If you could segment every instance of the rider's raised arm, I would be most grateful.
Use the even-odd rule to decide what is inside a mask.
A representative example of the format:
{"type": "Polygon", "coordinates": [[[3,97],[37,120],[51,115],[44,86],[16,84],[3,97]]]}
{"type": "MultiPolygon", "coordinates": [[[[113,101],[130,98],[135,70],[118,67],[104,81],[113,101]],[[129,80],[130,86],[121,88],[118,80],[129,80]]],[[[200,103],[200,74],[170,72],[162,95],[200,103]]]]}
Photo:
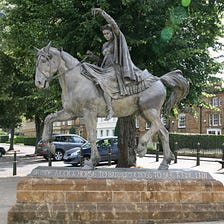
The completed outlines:
{"type": "Polygon", "coordinates": [[[94,13],[99,13],[107,22],[108,23],[111,25],[112,29],[115,34],[115,35],[119,36],[120,32],[120,30],[117,24],[113,18],[103,10],[99,8],[96,8],[92,10],[93,13],[96,14],[94,13]]]}

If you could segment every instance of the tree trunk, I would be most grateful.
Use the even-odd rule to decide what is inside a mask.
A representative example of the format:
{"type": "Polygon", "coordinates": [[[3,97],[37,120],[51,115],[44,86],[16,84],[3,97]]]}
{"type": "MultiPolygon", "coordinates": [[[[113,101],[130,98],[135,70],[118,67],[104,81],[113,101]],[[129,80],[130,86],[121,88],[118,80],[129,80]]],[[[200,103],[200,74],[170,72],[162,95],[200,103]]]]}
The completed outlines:
{"type": "Polygon", "coordinates": [[[36,144],[35,148],[36,147],[39,140],[41,140],[42,134],[43,133],[44,121],[42,121],[42,119],[37,116],[35,116],[35,121],[36,135],[36,144]]]}
{"type": "Polygon", "coordinates": [[[41,118],[40,118],[36,116],[35,115],[35,120],[36,134],[37,141],[39,141],[41,139],[44,125],[44,123],[41,118]]]}
{"type": "Polygon", "coordinates": [[[118,118],[118,138],[119,154],[119,158],[118,162],[117,167],[127,168],[132,166],[136,166],[136,154],[135,152],[136,142],[135,140],[136,136],[135,117],[133,116],[130,116],[126,117],[118,118]]]}
{"type": "Polygon", "coordinates": [[[11,136],[10,141],[10,145],[9,150],[14,150],[14,141],[15,129],[15,125],[12,125],[10,132],[11,136]]]}

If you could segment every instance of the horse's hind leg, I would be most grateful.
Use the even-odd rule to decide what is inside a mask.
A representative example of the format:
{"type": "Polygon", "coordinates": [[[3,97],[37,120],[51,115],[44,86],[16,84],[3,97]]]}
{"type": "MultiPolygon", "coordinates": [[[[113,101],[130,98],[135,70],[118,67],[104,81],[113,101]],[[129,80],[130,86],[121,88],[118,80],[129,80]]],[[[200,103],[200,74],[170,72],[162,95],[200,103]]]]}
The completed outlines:
{"type": "Polygon", "coordinates": [[[159,132],[159,136],[162,143],[164,157],[162,162],[159,167],[159,169],[168,169],[168,167],[170,163],[174,158],[174,156],[170,149],[169,142],[169,134],[168,132],[162,123],[161,119],[160,118],[160,114],[158,110],[154,109],[149,109],[151,110],[147,110],[143,111],[143,115],[145,119],[151,123],[151,128],[140,138],[139,143],[137,148],[137,152],[138,156],[142,157],[146,154],[147,150],[147,143],[152,142],[152,136],[159,132]]]}
{"type": "Polygon", "coordinates": [[[144,157],[147,151],[147,144],[151,142],[152,142],[152,136],[154,136],[161,128],[163,124],[162,123],[160,119],[160,113],[158,110],[154,109],[150,109],[142,112],[143,117],[149,122],[151,123],[151,127],[144,135],[140,137],[138,145],[136,152],[137,153],[139,157],[144,157]]]}
{"type": "Polygon", "coordinates": [[[170,163],[174,158],[174,156],[170,149],[169,140],[169,133],[165,127],[163,126],[159,131],[159,136],[162,143],[163,153],[163,160],[160,165],[159,168],[160,170],[164,170],[168,169],[170,163]]]}

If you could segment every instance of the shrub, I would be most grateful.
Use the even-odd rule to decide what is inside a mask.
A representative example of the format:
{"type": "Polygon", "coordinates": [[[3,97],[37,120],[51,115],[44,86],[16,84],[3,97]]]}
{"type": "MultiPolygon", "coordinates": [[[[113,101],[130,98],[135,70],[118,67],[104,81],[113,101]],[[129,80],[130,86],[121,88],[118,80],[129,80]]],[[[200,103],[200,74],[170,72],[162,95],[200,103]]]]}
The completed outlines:
{"type": "Polygon", "coordinates": [[[24,136],[16,136],[14,139],[14,143],[16,144],[20,143],[24,143],[24,136]]]}
{"type": "Polygon", "coordinates": [[[1,135],[0,138],[0,143],[6,143],[9,139],[8,135],[1,135]]]}
{"type": "Polygon", "coordinates": [[[170,146],[172,151],[176,149],[174,148],[177,147],[179,149],[185,148],[192,149],[196,149],[199,147],[200,147],[200,149],[222,149],[224,146],[224,136],[220,135],[209,135],[191,134],[170,134],[170,146]],[[175,142],[179,143],[177,144],[179,145],[175,146],[175,142]],[[200,146],[199,146],[198,145],[198,141],[200,144],[200,146]]]}
{"type": "Polygon", "coordinates": [[[35,146],[36,144],[36,138],[34,137],[24,137],[24,145],[28,145],[35,146]]]}

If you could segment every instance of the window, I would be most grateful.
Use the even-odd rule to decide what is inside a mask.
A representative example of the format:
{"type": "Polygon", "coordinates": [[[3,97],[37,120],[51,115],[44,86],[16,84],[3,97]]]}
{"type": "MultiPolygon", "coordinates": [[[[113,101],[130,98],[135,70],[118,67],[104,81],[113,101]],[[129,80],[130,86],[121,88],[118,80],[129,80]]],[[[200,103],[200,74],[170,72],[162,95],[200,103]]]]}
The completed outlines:
{"type": "Polygon", "coordinates": [[[72,124],[72,120],[68,120],[67,123],[70,127],[72,124]]]}
{"type": "Polygon", "coordinates": [[[186,115],[184,114],[179,114],[178,117],[178,128],[186,128],[186,115]]]}
{"type": "Polygon", "coordinates": [[[162,114],[161,116],[161,120],[164,126],[168,125],[167,124],[166,116],[165,118],[162,114]]]}
{"type": "Polygon", "coordinates": [[[221,135],[221,129],[216,129],[212,128],[214,129],[209,128],[208,130],[207,128],[207,134],[212,135],[221,135]]]}
{"type": "Polygon", "coordinates": [[[146,122],[146,129],[150,129],[151,127],[151,123],[150,122],[146,122]]]}
{"type": "Polygon", "coordinates": [[[106,136],[109,136],[109,130],[106,130],[106,136]]]}
{"type": "Polygon", "coordinates": [[[222,101],[221,97],[213,97],[215,98],[211,98],[210,103],[211,105],[215,107],[222,106],[222,101]]]}
{"type": "Polygon", "coordinates": [[[79,143],[84,143],[84,142],[81,138],[77,137],[73,137],[72,142],[79,143]]]}
{"type": "Polygon", "coordinates": [[[57,127],[61,126],[61,122],[55,122],[54,121],[53,126],[57,127]]]}
{"type": "Polygon", "coordinates": [[[218,113],[213,113],[215,114],[209,114],[209,125],[212,126],[217,126],[222,125],[222,115],[218,113]]]}
{"type": "Polygon", "coordinates": [[[100,130],[100,135],[102,138],[103,134],[103,130],[100,130]]]}
{"type": "Polygon", "coordinates": [[[214,97],[216,98],[213,98],[213,104],[212,105],[216,107],[219,106],[219,101],[218,97],[214,97]]]}

